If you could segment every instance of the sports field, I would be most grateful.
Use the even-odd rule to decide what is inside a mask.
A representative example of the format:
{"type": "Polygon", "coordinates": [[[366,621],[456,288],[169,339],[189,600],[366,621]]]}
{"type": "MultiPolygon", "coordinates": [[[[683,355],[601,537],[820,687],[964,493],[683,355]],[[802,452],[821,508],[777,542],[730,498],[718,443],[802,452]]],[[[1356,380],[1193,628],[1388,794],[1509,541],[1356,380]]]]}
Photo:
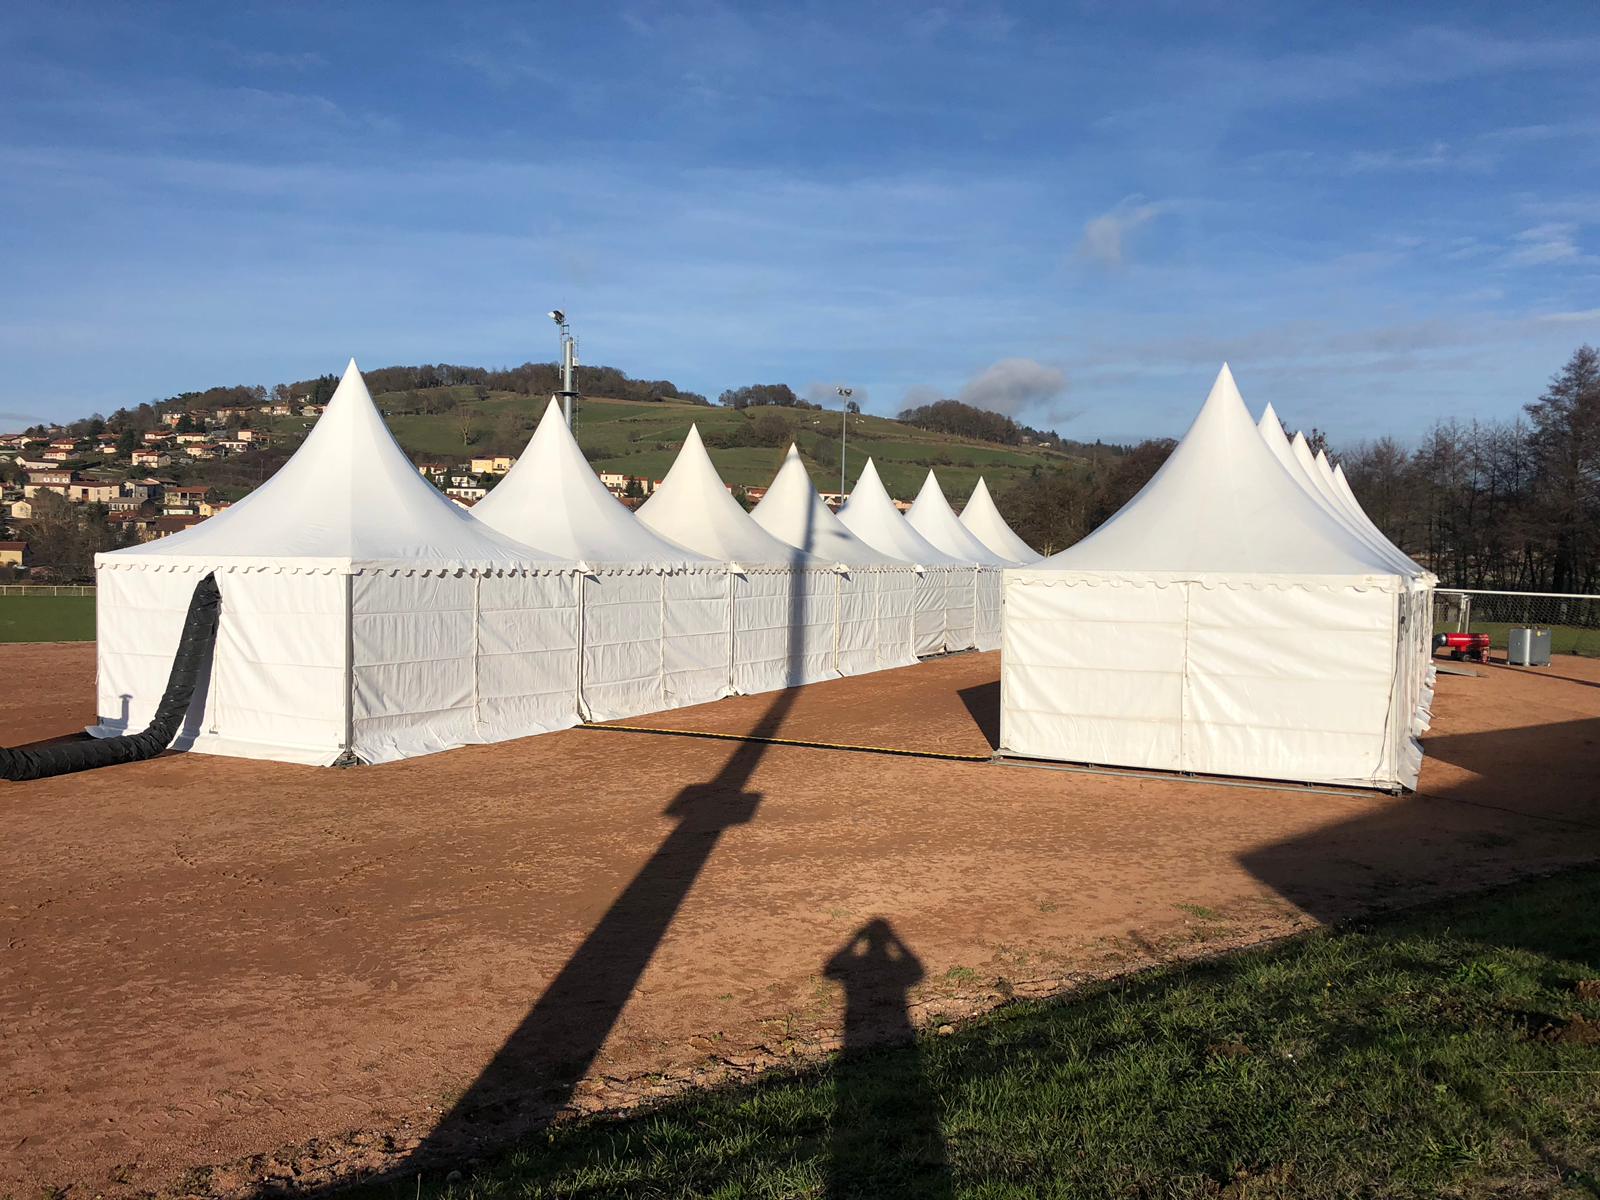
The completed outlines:
{"type": "Polygon", "coordinates": [[[95,636],[95,597],[89,596],[0,595],[0,643],[19,643],[93,640],[95,636]]]}
{"type": "MultiPolygon", "coordinates": [[[[1551,669],[1442,677],[1420,792],[1406,797],[1175,781],[612,730],[581,730],[342,772],[184,755],[3,789],[0,1060],[0,1194],[240,1194],[266,1186],[313,1192],[376,1171],[397,1173],[381,1194],[412,1196],[476,1158],[454,1190],[487,1195],[1022,1195],[1031,1180],[1061,1179],[1059,1194],[1293,1195],[1478,1193],[1581,1194],[1594,1169],[1593,1004],[1576,986],[1595,970],[1592,877],[1573,876],[1538,889],[1096,992],[1098,982],[1592,862],[1600,855],[1593,781],[1600,734],[1600,663],[1564,657],[1551,669]],[[552,1118],[641,1106],[667,1105],[637,1122],[541,1132],[552,1118]],[[871,1051],[916,1029],[928,1035],[909,1050],[871,1051]]],[[[651,726],[878,745],[982,757],[994,736],[998,656],[974,654],[656,717],[651,726]]],[[[10,744],[70,733],[92,714],[93,646],[7,646],[0,723],[10,744]]]]}

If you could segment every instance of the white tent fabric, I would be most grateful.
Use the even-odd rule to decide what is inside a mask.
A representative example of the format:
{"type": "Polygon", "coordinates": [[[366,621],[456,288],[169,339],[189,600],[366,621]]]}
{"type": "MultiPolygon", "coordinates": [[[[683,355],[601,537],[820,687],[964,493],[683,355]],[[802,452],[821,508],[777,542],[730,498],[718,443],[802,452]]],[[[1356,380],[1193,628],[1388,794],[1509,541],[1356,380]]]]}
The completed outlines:
{"type": "Polygon", "coordinates": [[[960,516],[961,524],[972,533],[994,554],[1015,563],[1025,565],[1040,561],[1045,557],[1035,551],[1015,533],[1000,513],[984,480],[981,476],[960,516]]]}
{"type": "Polygon", "coordinates": [[[1354,512],[1339,494],[1324,454],[1313,455],[1303,434],[1297,433],[1292,441],[1284,434],[1283,425],[1272,405],[1268,403],[1257,426],[1267,446],[1292,477],[1337,520],[1375,550],[1407,581],[1407,595],[1403,602],[1402,621],[1411,647],[1412,661],[1407,664],[1404,686],[1411,701],[1413,734],[1419,735],[1430,726],[1434,678],[1431,644],[1432,628],[1432,591],[1438,579],[1407,556],[1375,527],[1356,506],[1354,512]]]}
{"type": "Polygon", "coordinates": [[[1421,756],[1408,719],[1409,631],[1402,626],[1407,583],[1388,559],[1333,516],[1266,447],[1225,365],[1189,432],[1145,488],[1088,538],[1037,565],[1007,570],[1002,685],[1001,752],[1020,756],[1207,773],[1384,787],[1415,786],[1421,756]]]}
{"type": "Polygon", "coordinates": [[[192,587],[208,572],[215,572],[224,600],[209,681],[175,745],[210,752],[324,764],[349,754],[372,763],[575,724],[578,641],[577,566],[566,558],[535,552],[474,521],[421,478],[385,427],[352,360],[321,419],[291,460],[245,499],[189,530],[149,544],[97,556],[99,721],[89,732],[105,737],[144,727],[161,697],[192,587]]]}
{"type": "Polygon", "coordinates": [[[918,579],[914,567],[876,549],[853,534],[824,503],[813,486],[797,448],[791,445],[775,478],[749,516],[768,533],[823,560],[840,564],[837,668],[841,674],[850,675],[914,663],[913,610],[918,579]]]}
{"type": "Polygon", "coordinates": [[[693,427],[662,484],[637,512],[637,518],[658,535],[705,556],[727,562],[732,635],[731,666],[733,690],[746,695],[835,677],[838,588],[836,567],[772,536],[743,510],[716,473],[697,428],[693,427]]]}
{"type": "Polygon", "coordinates": [[[973,646],[971,567],[937,549],[917,532],[895,507],[876,470],[873,460],[869,457],[849,499],[837,517],[855,535],[879,551],[920,568],[914,611],[915,653],[921,657],[973,646]]]}
{"type": "Polygon", "coordinates": [[[580,581],[582,650],[579,694],[586,719],[613,720],[708,701],[729,694],[729,642],[726,565],[665,540],[643,524],[602,485],[568,428],[558,403],[553,398],[522,455],[503,479],[471,511],[472,517],[518,542],[583,564],[580,581]]]}
{"type": "MultiPolygon", "coordinates": [[[[1001,568],[1017,564],[996,554],[960,522],[944,495],[931,468],[919,493],[906,515],[906,521],[934,546],[959,561],[972,564],[973,570],[962,582],[971,589],[970,627],[957,627],[953,620],[947,631],[951,640],[983,650],[998,649],[1001,636],[1001,611],[1003,600],[1001,568]]],[[[952,618],[956,609],[951,605],[952,618]]]]}

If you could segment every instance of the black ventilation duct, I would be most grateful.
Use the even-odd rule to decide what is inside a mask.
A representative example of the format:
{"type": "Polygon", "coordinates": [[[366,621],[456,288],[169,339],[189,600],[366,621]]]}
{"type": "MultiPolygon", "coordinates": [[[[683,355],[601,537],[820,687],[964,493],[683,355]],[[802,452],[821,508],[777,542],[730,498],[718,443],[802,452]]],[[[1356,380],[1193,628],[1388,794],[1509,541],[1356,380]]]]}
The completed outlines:
{"type": "Polygon", "coordinates": [[[149,726],[140,733],[87,741],[73,741],[27,749],[0,749],[0,779],[12,781],[33,780],[148,759],[160,754],[172,743],[191,704],[201,672],[212,657],[220,613],[220,591],[213,575],[209,574],[194,587],[166,689],[149,726]]]}

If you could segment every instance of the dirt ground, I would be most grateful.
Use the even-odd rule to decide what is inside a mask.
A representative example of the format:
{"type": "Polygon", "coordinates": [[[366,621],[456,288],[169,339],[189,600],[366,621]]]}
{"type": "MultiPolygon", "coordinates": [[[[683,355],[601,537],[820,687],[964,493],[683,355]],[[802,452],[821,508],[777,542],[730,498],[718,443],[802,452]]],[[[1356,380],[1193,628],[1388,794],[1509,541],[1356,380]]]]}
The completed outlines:
{"type": "MultiPolygon", "coordinates": [[[[1473,678],[1442,676],[1420,793],[1408,797],[1260,789],[583,729],[386,766],[339,771],[180,755],[0,791],[0,1196],[243,1192],[260,1186],[316,1190],[369,1170],[425,1168],[566,1111],[619,1107],[837,1046],[842,996],[824,966],[880,917],[925,967],[907,1002],[915,1023],[955,1019],[1015,996],[1057,993],[1086,980],[1600,857],[1600,662],[1562,658],[1544,672],[1492,667],[1473,678]]],[[[974,655],[663,715],[641,724],[985,754],[996,722],[998,657],[974,655]]],[[[0,743],[14,745],[80,728],[92,711],[93,646],[0,646],[0,743]]]]}

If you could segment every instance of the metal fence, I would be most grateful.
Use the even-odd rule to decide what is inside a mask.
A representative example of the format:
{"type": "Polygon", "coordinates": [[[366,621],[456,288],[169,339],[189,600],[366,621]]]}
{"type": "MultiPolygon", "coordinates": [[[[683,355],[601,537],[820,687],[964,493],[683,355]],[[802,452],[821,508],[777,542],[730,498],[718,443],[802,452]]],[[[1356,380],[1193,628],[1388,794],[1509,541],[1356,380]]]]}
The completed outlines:
{"type": "Polygon", "coordinates": [[[1460,589],[1440,589],[1435,592],[1434,630],[1489,633],[1492,647],[1505,650],[1509,629],[1525,627],[1550,630],[1552,653],[1600,657],[1600,595],[1537,593],[1460,589]]]}
{"type": "Polygon", "coordinates": [[[0,597],[55,597],[64,596],[77,597],[92,596],[96,594],[95,585],[67,584],[14,584],[0,583],[0,597]]]}

